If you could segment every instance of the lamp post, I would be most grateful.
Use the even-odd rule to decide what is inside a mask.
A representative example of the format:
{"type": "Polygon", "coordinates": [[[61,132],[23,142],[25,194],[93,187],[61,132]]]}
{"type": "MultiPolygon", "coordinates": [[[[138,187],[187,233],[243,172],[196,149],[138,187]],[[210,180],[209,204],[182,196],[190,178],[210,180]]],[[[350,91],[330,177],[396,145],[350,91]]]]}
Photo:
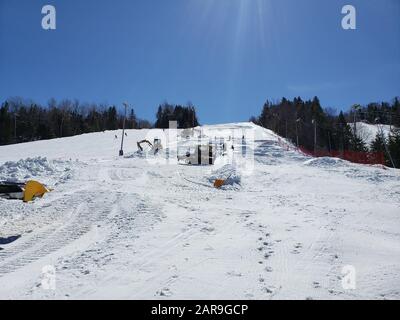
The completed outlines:
{"type": "Polygon", "coordinates": [[[297,118],[295,122],[296,126],[296,138],[297,146],[299,149],[299,141],[298,128],[298,124],[301,120],[299,117],[298,120],[297,118]]]}
{"type": "Polygon", "coordinates": [[[317,123],[316,119],[313,119],[312,122],[314,125],[314,156],[316,156],[317,148],[317,123]]]}
{"type": "Polygon", "coordinates": [[[125,133],[125,124],[127,113],[127,109],[128,105],[127,103],[123,103],[124,107],[125,107],[125,111],[123,121],[123,129],[121,143],[121,148],[119,152],[119,156],[123,156],[124,155],[123,148],[124,139],[125,133]]]}
{"type": "Polygon", "coordinates": [[[357,130],[356,123],[356,119],[357,111],[358,113],[360,109],[361,111],[361,106],[357,104],[355,105],[353,105],[353,124],[354,136],[357,137],[357,130]]]}

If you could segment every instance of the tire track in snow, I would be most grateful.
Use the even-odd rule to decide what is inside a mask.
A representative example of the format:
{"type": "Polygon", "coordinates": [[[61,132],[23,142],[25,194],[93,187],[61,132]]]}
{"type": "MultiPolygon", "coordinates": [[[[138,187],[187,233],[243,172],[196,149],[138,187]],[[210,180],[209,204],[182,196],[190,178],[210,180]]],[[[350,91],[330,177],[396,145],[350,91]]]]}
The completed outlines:
{"type": "MultiPolygon", "coordinates": [[[[59,258],[57,262],[57,273],[60,280],[57,286],[57,295],[64,298],[64,294],[71,291],[70,285],[77,279],[84,279],[85,282],[95,282],[99,285],[108,283],[114,280],[115,272],[123,274],[132,272],[132,264],[136,265],[136,260],[140,257],[136,256],[137,244],[137,240],[145,233],[152,229],[160,220],[162,215],[160,208],[149,199],[133,192],[122,192],[113,207],[112,212],[104,219],[103,224],[106,228],[104,238],[85,249],[76,251],[59,258]]],[[[46,293],[40,293],[39,298],[47,298],[46,293]]],[[[142,254],[139,259],[143,259],[142,254]]]]}
{"type": "Polygon", "coordinates": [[[118,201],[120,194],[110,193],[103,191],[97,193],[91,192],[83,198],[76,197],[72,205],[77,205],[76,209],[70,214],[65,216],[64,221],[52,226],[44,232],[40,232],[34,235],[28,240],[20,245],[13,246],[8,250],[2,252],[0,266],[0,278],[21,268],[49,255],[81,237],[90,231],[93,226],[104,220],[111,211],[114,203],[118,201]],[[98,198],[107,200],[98,203],[93,202],[98,198]]]}

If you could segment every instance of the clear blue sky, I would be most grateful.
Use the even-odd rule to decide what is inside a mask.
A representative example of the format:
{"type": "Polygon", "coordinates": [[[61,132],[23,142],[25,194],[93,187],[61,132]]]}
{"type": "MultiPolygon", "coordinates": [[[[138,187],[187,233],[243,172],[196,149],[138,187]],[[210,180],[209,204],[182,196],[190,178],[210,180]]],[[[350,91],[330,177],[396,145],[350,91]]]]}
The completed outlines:
{"type": "Polygon", "coordinates": [[[355,103],[389,100],[400,93],[400,0],[139,0],[0,0],[0,101],[16,96],[32,99],[45,104],[52,96],[58,100],[68,98],[88,102],[121,104],[125,100],[131,103],[139,116],[153,120],[158,105],[164,101],[172,103],[185,103],[189,101],[197,105],[201,123],[211,123],[247,120],[252,115],[257,115],[266,99],[301,96],[305,99],[318,95],[323,106],[344,109],[355,103]],[[46,4],[56,5],[57,13],[57,31],[44,31],[41,27],[41,7],[46,4]],[[341,27],[341,7],[346,4],[353,4],[357,10],[357,31],[344,31],[341,27]]]}

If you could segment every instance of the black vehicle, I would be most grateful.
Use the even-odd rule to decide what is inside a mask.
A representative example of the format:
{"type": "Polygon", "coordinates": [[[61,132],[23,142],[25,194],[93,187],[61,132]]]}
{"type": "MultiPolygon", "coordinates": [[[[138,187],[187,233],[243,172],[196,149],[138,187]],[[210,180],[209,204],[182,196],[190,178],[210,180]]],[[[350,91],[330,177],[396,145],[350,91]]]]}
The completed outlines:
{"type": "Polygon", "coordinates": [[[24,189],[25,185],[24,183],[14,182],[1,182],[0,180],[0,198],[11,199],[16,199],[20,200],[23,199],[24,193],[24,189]]]}

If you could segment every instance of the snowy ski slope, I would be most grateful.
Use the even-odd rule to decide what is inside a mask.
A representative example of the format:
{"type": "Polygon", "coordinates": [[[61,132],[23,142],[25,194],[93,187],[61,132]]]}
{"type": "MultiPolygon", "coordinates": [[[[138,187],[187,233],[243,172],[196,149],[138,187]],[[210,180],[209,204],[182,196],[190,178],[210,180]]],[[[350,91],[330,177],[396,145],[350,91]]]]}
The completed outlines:
{"type": "Polygon", "coordinates": [[[373,166],[358,165],[334,158],[313,159],[301,154],[274,133],[249,123],[197,127],[193,137],[180,130],[128,130],[125,139],[125,157],[118,157],[121,131],[88,134],[74,137],[0,147],[0,180],[16,180],[37,179],[50,185],[54,191],[30,204],[0,199],[0,299],[7,299],[346,299],[400,299],[400,176],[398,170],[373,166]],[[165,154],[174,155],[173,147],[187,148],[201,141],[216,143],[222,138],[227,144],[227,156],[218,158],[215,166],[189,166],[162,160],[165,154]],[[162,139],[164,149],[160,156],[145,157],[135,152],[138,139],[162,139]],[[355,289],[342,286],[350,266],[354,272],[355,289]],[[228,184],[219,190],[212,188],[215,177],[229,178],[228,184]],[[54,286],[48,287],[46,268],[54,268],[54,286]],[[22,236],[12,243],[2,244],[1,240],[18,235],[22,236]]]}
{"type": "MultiPolygon", "coordinates": [[[[369,147],[371,144],[375,139],[378,133],[384,132],[383,133],[387,139],[388,135],[389,136],[391,126],[389,125],[374,124],[370,124],[363,122],[356,122],[356,126],[357,134],[369,147]]],[[[348,125],[350,125],[352,129],[354,128],[354,124],[352,123],[348,125]]]]}

